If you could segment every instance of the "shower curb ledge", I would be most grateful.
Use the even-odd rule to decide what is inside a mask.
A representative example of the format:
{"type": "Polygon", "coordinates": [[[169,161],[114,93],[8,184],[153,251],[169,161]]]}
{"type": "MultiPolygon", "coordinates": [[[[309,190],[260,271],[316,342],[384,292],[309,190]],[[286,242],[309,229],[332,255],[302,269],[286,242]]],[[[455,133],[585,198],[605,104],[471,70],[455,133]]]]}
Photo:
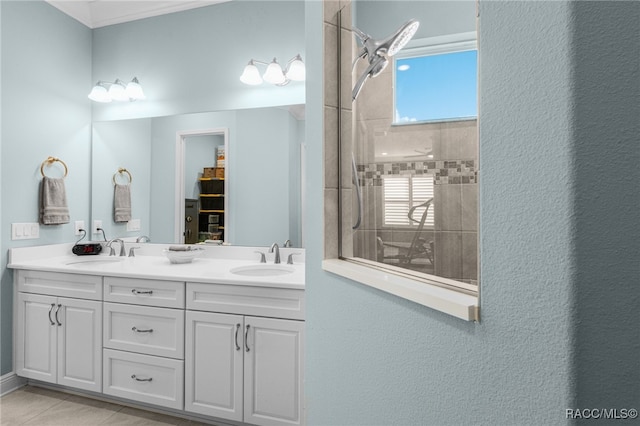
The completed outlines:
{"type": "Polygon", "coordinates": [[[417,281],[339,259],[327,259],[322,262],[322,268],[326,271],[414,302],[467,321],[479,321],[479,301],[478,297],[453,290],[417,281]]]}

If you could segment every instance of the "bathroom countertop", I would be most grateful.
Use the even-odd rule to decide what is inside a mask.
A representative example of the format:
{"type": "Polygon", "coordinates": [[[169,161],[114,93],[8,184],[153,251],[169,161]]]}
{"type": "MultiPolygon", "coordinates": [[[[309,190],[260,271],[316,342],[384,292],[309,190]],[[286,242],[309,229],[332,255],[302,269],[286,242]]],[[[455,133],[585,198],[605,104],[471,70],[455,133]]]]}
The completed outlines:
{"type": "Polygon", "coordinates": [[[203,251],[202,255],[194,259],[191,263],[173,264],[163,254],[147,255],[137,255],[133,257],[115,257],[102,254],[94,256],[78,256],[71,254],[62,254],[64,250],[49,250],[51,256],[45,257],[35,248],[30,252],[24,252],[30,248],[11,249],[8,267],[12,269],[19,269],[51,272],[161,280],[206,283],[242,285],[280,288],[305,289],[305,264],[296,262],[292,265],[286,264],[286,257],[282,256],[284,263],[275,266],[270,258],[267,264],[260,264],[253,250],[249,249],[238,258],[215,258],[216,251],[203,251]],[[259,267],[262,265],[268,268],[282,267],[292,271],[283,275],[269,276],[248,276],[231,273],[232,269],[245,266],[259,267]]]}

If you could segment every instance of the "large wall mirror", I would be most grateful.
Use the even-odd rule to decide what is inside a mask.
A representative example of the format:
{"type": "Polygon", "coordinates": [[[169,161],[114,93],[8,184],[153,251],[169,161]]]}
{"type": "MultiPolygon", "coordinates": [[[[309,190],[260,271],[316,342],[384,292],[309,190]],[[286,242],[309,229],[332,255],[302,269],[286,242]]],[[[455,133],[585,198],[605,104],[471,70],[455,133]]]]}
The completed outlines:
{"type": "MultiPolygon", "coordinates": [[[[225,151],[224,196],[216,200],[221,204],[207,210],[224,210],[218,219],[219,226],[224,228],[223,240],[230,245],[263,246],[290,240],[293,246],[303,247],[302,225],[304,158],[304,105],[196,113],[161,117],[95,122],[93,126],[92,165],[92,194],[91,205],[92,225],[96,220],[101,222],[107,238],[147,235],[154,243],[183,243],[184,232],[178,226],[185,221],[185,200],[196,199],[212,190],[202,190],[201,181],[205,167],[214,169],[221,146],[225,151]],[[126,223],[114,223],[114,183],[126,183],[130,181],[132,221],[126,223]],[[176,161],[180,139],[184,149],[182,163],[176,161]],[[184,184],[181,192],[175,189],[181,176],[184,184]]],[[[103,238],[100,233],[91,235],[94,240],[103,238]]]]}

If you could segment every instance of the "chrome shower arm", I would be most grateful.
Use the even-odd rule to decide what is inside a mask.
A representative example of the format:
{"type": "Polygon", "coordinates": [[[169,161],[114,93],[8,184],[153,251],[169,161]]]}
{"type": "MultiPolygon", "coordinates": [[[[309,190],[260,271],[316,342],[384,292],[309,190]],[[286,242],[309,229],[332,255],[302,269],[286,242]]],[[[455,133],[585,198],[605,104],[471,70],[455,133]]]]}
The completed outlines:
{"type": "Polygon", "coordinates": [[[381,56],[377,56],[372,63],[369,64],[369,65],[361,75],[357,81],[353,89],[352,94],[352,101],[355,101],[359,93],[364,85],[366,81],[370,76],[374,76],[379,74],[386,66],[388,62],[387,59],[381,56]],[[379,70],[378,67],[382,67],[379,70]]]}
{"type": "Polygon", "coordinates": [[[367,54],[367,52],[365,48],[363,47],[358,53],[358,54],[353,61],[352,66],[352,72],[354,71],[357,63],[360,59],[364,58],[367,54]]]}
{"type": "Polygon", "coordinates": [[[367,41],[366,40],[370,38],[370,36],[365,33],[358,28],[354,26],[352,29],[353,31],[363,44],[367,41]]]}

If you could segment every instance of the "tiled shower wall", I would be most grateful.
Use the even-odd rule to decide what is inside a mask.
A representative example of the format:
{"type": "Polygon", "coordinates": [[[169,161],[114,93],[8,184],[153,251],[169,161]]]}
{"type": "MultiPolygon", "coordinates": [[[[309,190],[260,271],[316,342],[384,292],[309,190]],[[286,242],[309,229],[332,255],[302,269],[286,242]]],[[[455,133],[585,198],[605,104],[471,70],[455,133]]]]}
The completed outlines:
{"type": "Polygon", "coordinates": [[[341,254],[346,257],[353,257],[353,236],[351,230],[351,202],[353,194],[351,163],[347,160],[339,164],[338,157],[350,159],[352,150],[352,105],[350,93],[351,66],[344,67],[340,64],[350,64],[352,60],[351,0],[323,0],[324,12],[324,55],[323,59],[324,71],[324,192],[324,258],[337,258],[339,254],[339,230],[336,224],[341,221],[343,233],[341,254]],[[342,139],[341,155],[338,154],[338,133],[342,139]],[[343,214],[339,216],[339,197],[341,197],[343,214]],[[342,9],[340,26],[339,24],[339,13],[342,9]],[[341,171],[341,181],[339,181],[339,167],[341,171]],[[341,50],[336,48],[341,44],[341,50]]]}

